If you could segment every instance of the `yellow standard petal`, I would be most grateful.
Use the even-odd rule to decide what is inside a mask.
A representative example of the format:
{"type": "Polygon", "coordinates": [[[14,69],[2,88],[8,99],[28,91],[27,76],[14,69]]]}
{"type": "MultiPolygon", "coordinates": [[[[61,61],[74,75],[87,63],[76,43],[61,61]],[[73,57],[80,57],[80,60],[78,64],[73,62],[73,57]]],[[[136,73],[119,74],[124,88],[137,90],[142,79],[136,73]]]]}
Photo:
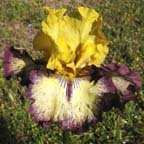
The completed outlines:
{"type": "Polygon", "coordinates": [[[33,47],[37,50],[43,50],[45,53],[46,58],[48,59],[51,54],[51,52],[53,45],[52,47],[53,44],[50,38],[50,37],[43,33],[43,31],[39,31],[35,37],[34,38],[33,43],[33,47]]]}
{"type": "Polygon", "coordinates": [[[59,22],[62,17],[64,14],[66,10],[67,9],[54,9],[45,7],[44,9],[49,13],[49,14],[46,19],[42,22],[42,30],[46,35],[50,36],[52,40],[56,40],[58,36],[59,28],[59,22]]]}
{"type": "Polygon", "coordinates": [[[89,37],[89,34],[91,31],[92,26],[93,22],[98,20],[99,16],[99,14],[93,9],[91,9],[83,7],[79,7],[78,10],[81,16],[81,24],[80,29],[81,37],[81,41],[85,40],[85,38],[86,40],[88,35],[89,37]]]}
{"type": "Polygon", "coordinates": [[[52,70],[56,70],[57,75],[58,74],[75,77],[77,76],[77,72],[80,72],[80,69],[82,69],[88,66],[93,65],[99,66],[103,63],[108,52],[108,42],[105,37],[101,29],[102,29],[102,18],[99,13],[98,13],[93,9],[88,8],[84,7],[78,7],[78,11],[80,16],[77,18],[66,15],[66,9],[54,9],[46,7],[45,6],[45,10],[48,14],[47,18],[42,22],[42,26],[41,30],[36,36],[34,40],[34,48],[45,51],[48,62],[47,64],[47,68],[52,70]]]}

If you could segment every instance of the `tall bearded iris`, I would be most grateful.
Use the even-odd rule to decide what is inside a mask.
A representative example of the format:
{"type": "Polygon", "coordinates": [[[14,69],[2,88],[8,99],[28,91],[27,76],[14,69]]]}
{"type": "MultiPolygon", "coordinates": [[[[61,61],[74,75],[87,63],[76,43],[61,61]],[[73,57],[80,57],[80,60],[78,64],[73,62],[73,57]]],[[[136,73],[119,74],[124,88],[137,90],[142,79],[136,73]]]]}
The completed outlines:
{"type": "Polygon", "coordinates": [[[23,83],[27,85],[26,96],[33,101],[29,109],[36,122],[46,127],[48,127],[55,123],[59,124],[63,130],[81,130],[88,126],[88,125],[96,123],[99,119],[103,111],[107,111],[113,107],[117,107],[122,108],[125,103],[135,97],[134,92],[141,87],[140,77],[138,73],[121,64],[121,65],[114,64],[102,65],[108,52],[108,45],[109,43],[101,30],[102,28],[102,17],[93,9],[82,7],[78,7],[78,18],[71,17],[66,14],[66,9],[54,9],[46,7],[44,9],[48,14],[47,18],[42,23],[42,27],[36,35],[33,42],[34,49],[44,51],[45,59],[41,62],[35,61],[27,54],[23,53],[19,54],[18,50],[14,50],[14,48],[10,48],[5,52],[4,61],[4,70],[5,76],[10,76],[14,74],[21,76],[23,83]]]}

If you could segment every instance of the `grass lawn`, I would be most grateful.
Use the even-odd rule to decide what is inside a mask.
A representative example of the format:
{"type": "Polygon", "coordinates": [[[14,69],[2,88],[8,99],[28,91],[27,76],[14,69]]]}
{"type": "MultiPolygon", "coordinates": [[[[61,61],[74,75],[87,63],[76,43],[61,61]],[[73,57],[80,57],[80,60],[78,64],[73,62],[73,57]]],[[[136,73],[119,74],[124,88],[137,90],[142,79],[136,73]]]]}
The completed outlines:
{"type": "MultiPolygon", "coordinates": [[[[113,109],[108,112],[103,114],[103,121],[98,123],[95,127],[91,127],[88,131],[77,134],[62,131],[58,126],[54,126],[48,129],[45,129],[35,124],[32,118],[27,111],[30,101],[24,98],[24,94],[25,88],[21,87],[15,78],[13,78],[8,81],[3,77],[2,68],[2,59],[4,50],[8,45],[12,45],[16,47],[21,47],[25,49],[34,57],[36,56],[32,48],[32,41],[34,36],[41,24],[41,22],[45,15],[42,9],[43,6],[48,5],[53,5],[54,2],[46,0],[2,0],[0,7],[0,79],[0,144],[144,144],[144,88],[141,88],[137,95],[137,99],[127,103],[123,112],[117,109],[113,109]]],[[[70,10],[79,5],[91,6],[101,13],[104,19],[103,30],[106,36],[111,42],[109,55],[107,57],[107,62],[114,62],[127,64],[130,67],[137,70],[140,74],[143,82],[144,76],[144,0],[93,0],[81,0],[79,3],[74,0],[68,4],[65,2],[57,1],[56,6],[60,6],[64,3],[70,10]]]]}

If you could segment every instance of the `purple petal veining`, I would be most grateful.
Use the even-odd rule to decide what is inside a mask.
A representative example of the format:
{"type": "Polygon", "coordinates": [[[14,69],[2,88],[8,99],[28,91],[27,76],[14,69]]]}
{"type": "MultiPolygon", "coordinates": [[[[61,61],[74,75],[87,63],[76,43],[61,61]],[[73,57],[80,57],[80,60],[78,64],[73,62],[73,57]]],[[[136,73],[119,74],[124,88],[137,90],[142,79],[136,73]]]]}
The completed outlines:
{"type": "Polygon", "coordinates": [[[106,65],[102,67],[101,68],[102,72],[103,70],[104,75],[109,75],[110,78],[113,84],[113,85],[115,88],[116,89],[115,94],[116,98],[118,95],[119,99],[119,103],[123,104],[130,100],[134,99],[136,97],[135,94],[136,90],[140,88],[142,84],[141,83],[141,79],[139,73],[134,71],[134,70],[129,69],[126,65],[122,64],[112,64],[114,63],[106,65]]]}
{"type": "Polygon", "coordinates": [[[113,73],[118,75],[130,81],[135,84],[136,88],[140,88],[142,86],[141,81],[141,79],[139,73],[133,70],[129,69],[126,65],[122,64],[117,64],[114,63],[106,65],[100,68],[103,68],[101,69],[108,73],[113,72],[113,73]]]}
{"type": "MultiPolygon", "coordinates": [[[[63,77],[61,76],[57,77],[53,76],[49,76],[43,73],[44,72],[35,71],[31,71],[30,76],[31,83],[29,86],[26,91],[26,97],[32,100],[32,104],[30,105],[29,110],[32,116],[37,123],[45,127],[48,127],[55,123],[60,125],[61,128],[65,130],[71,130],[73,131],[80,130],[80,131],[93,124],[97,122],[96,119],[98,120],[99,111],[98,106],[99,100],[102,95],[103,91],[104,92],[110,91],[112,92],[115,90],[109,84],[108,88],[106,85],[101,86],[101,82],[98,83],[98,88],[94,88],[96,87],[93,83],[90,82],[88,77],[84,78],[76,78],[71,81],[71,86],[69,86],[69,78],[63,77]],[[71,93],[71,96],[69,97],[68,93],[71,93]]],[[[104,78],[101,80],[106,82],[108,78],[104,78]]]]}
{"type": "Polygon", "coordinates": [[[29,86],[26,91],[26,97],[32,100],[32,104],[30,106],[29,110],[31,114],[36,122],[44,127],[48,128],[54,124],[59,124],[62,129],[64,130],[81,131],[85,130],[88,126],[96,124],[101,118],[102,112],[110,110],[112,107],[116,107],[121,108],[123,104],[130,100],[135,98],[134,92],[138,89],[141,85],[140,77],[138,73],[131,70],[125,65],[110,64],[103,67],[97,68],[100,71],[101,75],[97,81],[90,81],[90,77],[85,77],[75,78],[71,81],[68,77],[49,75],[47,73],[36,70],[33,70],[30,74],[29,78],[31,82],[29,86]]]}
{"type": "Polygon", "coordinates": [[[18,73],[24,68],[26,64],[24,60],[17,57],[15,57],[15,55],[13,51],[13,48],[11,47],[5,50],[7,51],[4,52],[3,67],[4,75],[7,77],[18,73]]]}

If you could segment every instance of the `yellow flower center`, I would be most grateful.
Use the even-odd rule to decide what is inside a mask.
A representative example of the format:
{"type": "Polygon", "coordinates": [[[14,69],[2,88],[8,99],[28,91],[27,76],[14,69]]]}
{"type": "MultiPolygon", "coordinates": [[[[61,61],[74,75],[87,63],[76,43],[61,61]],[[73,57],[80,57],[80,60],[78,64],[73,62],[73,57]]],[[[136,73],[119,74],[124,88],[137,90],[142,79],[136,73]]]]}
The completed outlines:
{"type": "Polygon", "coordinates": [[[52,70],[56,70],[57,75],[58,74],[63,75],[71,77],[75,77],[81,73],[83,69],[87,67],[92,65],[99,66],[102,64],[108,52],[108,48],[107,46],[109,42],[106,39],[104,35],[101,30],[102,24],[102,17],[93,9],[82,7],[78,7],[78,10],[79,14],[78,18],[71,17],[65,14],[66,13],[66,9],[62,8],[63,9],[54,9],[46,7],[45,8],[46,12],[48,12],[48,16],[47,17],[42,23],[42,27],[35,37],[33,42],[34,46],[35,49],[40,50],[44,50],[45,52],[45,56],[47,63],[47,68],[52,70]]]}

